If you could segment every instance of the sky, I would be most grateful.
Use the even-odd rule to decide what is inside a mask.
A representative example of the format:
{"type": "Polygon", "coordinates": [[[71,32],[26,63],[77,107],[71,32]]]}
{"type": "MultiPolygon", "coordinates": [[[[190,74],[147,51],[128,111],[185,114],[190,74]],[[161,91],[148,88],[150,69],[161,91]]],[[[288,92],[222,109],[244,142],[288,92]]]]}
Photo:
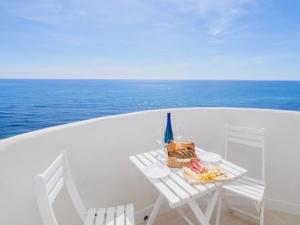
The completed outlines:
{"type": "Polygon", "coordinates": [[[26,78],[85,79],[199,79],[278,80],[300,80],[300,1],[292,0],[154,0],[0,0],[0,78],[26,78]]]}

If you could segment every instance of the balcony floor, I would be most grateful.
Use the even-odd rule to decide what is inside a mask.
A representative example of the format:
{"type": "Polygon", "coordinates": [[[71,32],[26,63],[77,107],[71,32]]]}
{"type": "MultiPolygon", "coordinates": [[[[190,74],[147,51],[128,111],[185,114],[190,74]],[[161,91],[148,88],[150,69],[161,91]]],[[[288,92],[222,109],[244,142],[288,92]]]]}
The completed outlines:
{"type": "MultiPolygon", "coordinates": [[[[265,225],[300,225],[300,216],[291,215],[286,213],[270,210],[266,210],[265,217],[265,225]]],[[[222,213],[222,218],[219,225],[258,225],[259,223],[254,221],[250,221],[243,218],[235,214],[230,213],[228,209],[224,209],[222,213]]],[[[154,225],[180,225],[187,224],[174,210],[164,214],[158,217],[154,225]]],[[[185,211],[186,215],[191,219],[194,224],[198,224],[195,218],[190,210],[186,208],[185,211]]],[[[211,225],[215,225],[215,216],[214,214],[211,221],[211,225]]],[[[141,223],[143,224],[138,225],[145,225],[145,223],[141,223]]]]}

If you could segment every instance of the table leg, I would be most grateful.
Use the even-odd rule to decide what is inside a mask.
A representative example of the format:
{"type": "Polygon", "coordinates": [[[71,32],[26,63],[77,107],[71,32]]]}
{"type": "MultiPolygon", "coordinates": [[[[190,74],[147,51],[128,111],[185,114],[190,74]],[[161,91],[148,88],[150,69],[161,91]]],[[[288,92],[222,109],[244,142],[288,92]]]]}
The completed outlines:
{"type": "Polygon", "coordinates": [[[181,217],[190,225],[194,225],[190,219],[186,216],[182,208],[180,208],[176,209],[176,210],[181,217]]]}
{"type": "Polygon", "coordinates": [[[220,190],[216,190],[211,197],[207,206],[206,210],[205,215],[208,219],[209,220],[210,220],[212,213],[215,207],[215,205],[217,201],[219,196],[220,190]]]}
{"type": "Polygon", "coordinates": [[[207,218],[197,203],[194,199],[190,199],[188,202],[188,204],[192,210],[197,219],[201,225],[209,225],[209,222],[207,218]]]}
{"type": "Polygon", "coordinates": [[[151,214],[147,223],[147,225],[153,225],[154,221],[156,218],[158,214],[160,208],[163,202],[164,198],[162,194],[160,194],[156,201],[152,210],[151,214]]]}
{"type": "Polygon", "coordinates": [[[222,199],[223,195],[222,188],[219,192],[219,196],[217,206],[216,222],[215,224],[218,225],[220,224],[221,213],[222,207],[222,199]]]}

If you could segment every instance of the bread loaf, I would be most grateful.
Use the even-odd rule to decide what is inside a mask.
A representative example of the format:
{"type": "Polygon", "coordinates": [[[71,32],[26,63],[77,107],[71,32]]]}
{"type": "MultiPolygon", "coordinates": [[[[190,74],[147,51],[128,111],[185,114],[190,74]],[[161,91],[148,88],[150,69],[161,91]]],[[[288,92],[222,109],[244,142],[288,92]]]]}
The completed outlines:
{"type": "Polygon", "coordinates": [[[186,159],[195,157],[195,144],[191,142],[177,142],[173,141],[169,143],[167,147],[169,157],[175,157],[178,159],[186,159]]]}

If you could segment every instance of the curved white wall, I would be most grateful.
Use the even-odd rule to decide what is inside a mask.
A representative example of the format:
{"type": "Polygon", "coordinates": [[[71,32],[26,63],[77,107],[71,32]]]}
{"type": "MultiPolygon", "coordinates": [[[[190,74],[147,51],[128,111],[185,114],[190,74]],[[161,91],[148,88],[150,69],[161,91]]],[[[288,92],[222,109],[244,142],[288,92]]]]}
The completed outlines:
{"type": "MultiPolygon", "coordinates": [[[[156,110],[94,119],[46,129],[6,139],[0,141],[0,224],[23,225],[41,224],[34,195],[33,182],[34,176],[45,169],[56,156],[62,148],[67,150],[72,172],[80,193],[84,202],[87,206],[96,207],[106,206],[128,202],[133,202],[136,209],[141,209],[149,205],[155,200],[157,192],[128,160],[128,156],[137,153],[151,150],[156,148],[156,138],[158,130],[165,125],[165,115],[168,110],[156,110]]],[[[202,148],[222,154],[224,150],[225,134],[225,128],[227,123],[243,126],[262,127],[266,128],[266,147],[267,197],[272,206],[292,212],[300,212],[300,196],[297,190],[300,190],[299,172],[300,146],[300,112],[244,109],[220,108],[194,108],[192,109],[171,109],[174,125],[179,124],[182,128],[185,138],[189,138],[202,148]]],[[[67,195],[63,194],[57,203],[57,213],[62,224],[81,224],[70,204],[66,203],[67,195]]]]}

